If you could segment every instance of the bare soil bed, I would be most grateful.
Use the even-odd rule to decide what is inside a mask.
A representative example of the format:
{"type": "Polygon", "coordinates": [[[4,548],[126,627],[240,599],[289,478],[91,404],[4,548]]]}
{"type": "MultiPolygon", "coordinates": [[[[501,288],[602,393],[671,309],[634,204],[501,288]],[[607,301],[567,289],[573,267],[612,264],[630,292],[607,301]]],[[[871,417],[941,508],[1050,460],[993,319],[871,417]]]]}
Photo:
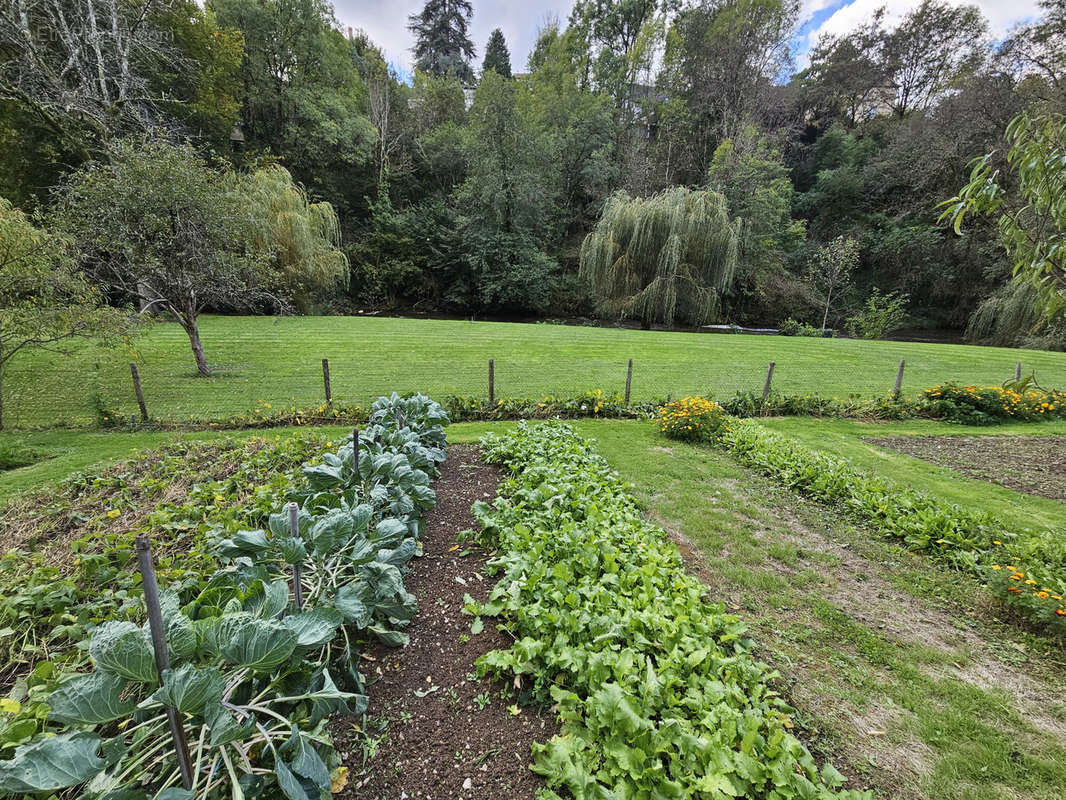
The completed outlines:
{"type": "Polygon", "coordinates": [[[942,466],[956,470],[970,477],[990,482],[1020,492],[1061,501],[1066,500],[1066,436],[997,436],[963,437],[954,436],[871,438],[865,440],[875,445],[900,452],[942,466]]]}
{"type": "Polygon", "coordinates": [[[465,594],[484,602],[494,582],[481,573],[489,555],[470,544],[457,544],[457,534],[476,525],[470,506],[477,500],[492,500],[500,478],[495,468],[485,465],[473,446],[452,446],[435,487],[439,503],[427,516],[423,558],[417,559],[404,584],[419,600],[419,613],[408,629],[412,641],[403,649],[379,647],[366,654],[362,670],[369,682],[370,705],[364,730],[358,718],[338,718],[332,724],[337,747],[351,771],[348,787],[339,797],[363,800],[498,800],[532,800],[543,782],[529,770],[532,742],[548,740],[557,730],[550,714],[541,715],[501,694],[502,685],[473,676],[475,658],[490,650],[509,647],[510,640],[489,622],[480,634],[471,634],[472,617],[461,613],[465,594]]]}

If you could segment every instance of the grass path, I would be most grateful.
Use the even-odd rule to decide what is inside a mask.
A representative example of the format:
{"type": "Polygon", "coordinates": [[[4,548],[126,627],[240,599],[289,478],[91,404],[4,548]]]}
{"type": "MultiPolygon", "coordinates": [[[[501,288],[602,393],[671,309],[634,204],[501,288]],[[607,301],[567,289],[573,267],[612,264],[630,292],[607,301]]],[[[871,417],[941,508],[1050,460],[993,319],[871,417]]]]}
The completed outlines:
{"type": "Polygon", "coordinates": [[[1066,354],[953,345],[629,330],[553,325],[351,317],[205,317],[201,319],[202,335],[208,359],[218,369],[212,378],[196,377],[186,335],[175,323],[157,323],[135,342],[135,350],[104,351],[85,345],[72,354],[34,353],[14,359],[5,376],[5,413],[9,427],[85,425],[94,419],[94,400],[126,417],[137,413],[128,362],[138,362],[150,414],[164,420],[217,419],[250,412],[258,403],[310,405],[323,402],[321,358],[330,359],[334,399],[364,405],[382,392],[419,390],[441,399],[448,395],[487,395],[487,359],[495,359],[497,396],[538,396],[576,393],[596,388],[619,393],[624,389],[627,359],[634,358],[633,399],[697,393],[726,397],[740,391],[761,390],[768,362],[775,361],[774,386],[783,392],[844,396],[888,394],[900,359],[907,360],[905,391],[915,392],[927,386],[953,379],[968,383],[996,383],[1011,377],[1018,359],[1045,385],[1066,388],[1066,354]]]}
{"type": "Polygon", "coordinates": [[[834,512],[802,500],[741,468],[719,451],[661,440],[650,423],[582,423],[576,425],[632,484],[650,514],[674,534],[714,596],[749,621],[761,656],[778,667],[808,738],[858,784],[871,786],[880,797],[931,800],[1009,799],[1058,800],[1066,795],[1066,686],[1062,645],[999,622],[988,610],[986,594],[967,576],[949,573],[876,538],[834,512]]]}

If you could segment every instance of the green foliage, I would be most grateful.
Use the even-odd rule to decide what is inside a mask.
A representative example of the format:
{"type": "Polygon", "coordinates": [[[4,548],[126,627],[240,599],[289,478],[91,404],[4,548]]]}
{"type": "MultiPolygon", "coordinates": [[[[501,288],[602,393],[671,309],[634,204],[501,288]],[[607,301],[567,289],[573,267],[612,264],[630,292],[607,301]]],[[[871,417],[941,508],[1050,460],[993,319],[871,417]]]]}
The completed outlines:
{"type": "Polygon", "coordinates": [[[779,324],[779,334],[785,336],[822,337],[825,335],[825,331],[818,327],[807,323],[801,323],[790,317],[779,324]]]}
{"type": "Polygon", "coordinates": [[[720,605],[704,602],[706,587],[685,572],[680,554],[661,529],[647,521],[617,473],[566,425],[522,425],[513,433],[483,439],[488,458],[502,463],[513,472],[494,505],[478,502],[474,509],[482,528],[478,538],[501,552],[489,565],[501,576],[487,603],[475,608],[481,616],[498,616],[515,638],[512,648],[487,654],[478,660],[479,671],[518,681],[530,699],[553,703],[563,724],[561,734],[534,748],[534,770],[546,777],[553,797],[637,796],[656,792],[679,798],[711,796],[869,797],[863,793],[837,789],[844,778],[828,764],[819,769],[810,754],[789,730],[791,710],[770,686],[775,674],[753,657],[743,624],[720,605]],[[668,751],[680,757],[666,759],[655,756],[668,751]]]}
{"type": "Polygon", "coordinates": [[[707,441],[716,434],[726,417],[724,409],[715,402],[703,398],[687,397],[680,400],[666,403],[659,411],[659,431],[669,438],[684,441],[707,441]]]}
{"type": "Polygon", "coordinates": [[[954,383],[941,384],[924,390],[923,415],[955,423],[971,425],[985,425],[1016,421],[1031,422],[1066,417],[1066,393],[1055,391],[1047,391],[1024,382],[1018,386],[964,386],[954,383]]]}
{"type": "Polygon", "coordinates": [[[312,189],[316,199],[326,199],[342,214],[361,203],[364,196],[372,193],[374,166],[373,155],[377,134],[366,113],[367,85],[358,68],[361,60],[358,42],[348,40],[341,32],[329,0],[211,0],[208,5],[222,26],[239,31],[245,43],[240,75],[241,128],[248,151],[263,151],[282,158],[298,182],[312,189]]]}
{"type": "Polygon", "coordinates": [[[269,268],[273,274],[270,281],[302,311],[307,311],[315,290],[331,289],[348,281],[348,260],[339,248],[341,241],[339,221],[332,206],[325,202],[311,202],[305,190],[294,183],[288,171],[282,167],[275,165],[235,178],[235,190],[249,205],[248,212],[256,222],[252,229],[252,247],[269,260],[269,268]]]}
{"type": "Polygon", "coordinates": [[[798,280],[785,271],[787,260],[805,241],[805,229],[802,221],[792,221],[793,187],[781,155],[750,125],[736,141],[727,138],[715,151],[708,172],[708,187],[724,196],[730,216],[735,220],[738,243],[738,264],[736,281],[745,295],[765,293],[777,279],[799,284],[798,280]]]}
{"type": "Polygon", "coordinates": [[[148,798],[140,788],[151,778],[156,795],[210,800],[247,793],[303,800],[328,794],[340,763],[325,725],[330,713],[364,713],[368,704],[358,667],[359,630],[395,646],[406,640],[402,630],[415,613],[416,599],[403,589],[402,570],[417,550],[424,511],[436,503],[428,480],[445,456],[442,425],[449,421],[439,406],[423,396],[393,397],[376,401],[359,452],[350,443],[303,470],[305,487],[289,495],[300,501],[298,530],[290,530],[287,513],[270,514],[265,530],[237,530],[231,537],[209,536],[209,547],[225,566],[209,575],[210,556],[185,584],[163,592],[162,605],[173,667],[158,675],[142,608],[137,600],[123,609],[132,619],[116,619],[107,613],[88,639],[93,672],[60,674],[37,664],[32,679],[18,684],[15,724],[6,721],[0,748],[0,792],[49,791],[84,784],[82,798],[110,797],[116,792],[148,798]],[[192,792],[180,790],[176,755],[165,711],[176,707],[190,743],[197,782],[192,792]],[[290,564],[305,564],[304,606],[290,600],[290,564]],[[333,676],[340,675],[352,691],[339,691],[333,676]],[[19,721],[32,720],[31,740],[19,721]],[[44,732],[33,735],[42,720],[44,732]]]}
{"type": "Polygon", "coordinates": [[[967,215],[995,215],[1002,241],[1014,265],[1014,276],[1037,287],[1046,315],[1052,315],[1066,308],[1066,255],[1066,153],[1066,116],[1059,114],[1035,114],[1023,113],[1014,118],[1008,126],[1006,134],[1010,147],[1007,158],[1017,184],[1018,197],[1008,195],[998,170],[994,169],[991,153],[975,161],[969,180],[957,196],[943,204],[942,220],[950,220],[958,234],[967,215]]]}
{"type": "Polygon", "coordinates": [[[838,297],[842,290],[848,285],[859,262],[860,244],[855,240],[841,235],[817,250],[810,264],[810,273],[813,280],[825,294],[825,302],[821,330],[826,331],[833,300],[835,293],[838,297]]]}
{"type": "Polygon", "coordinates": [[[103,293],[78,270],[71,255],[68,242],[55,234],[36,227],[27,216],[0,197],[0,294],[0,428],[3,427],[2,378],[8,363],[21,352],[36,349],[61,351],[75,339],[97,338],[105,342],[113,342],[130,331],[134,325],[125,310],[109,307],[103,293]]]}
{"type": "Polygon", "coordinates": [[[589,418],[650,419],[659,409],[661,402],[652,402],[625,404],[623,395],[605,393],[602,389],[594,389],[569,397],[551,395],[539,399],[502,397],[491,404],[483,397],[451,396],[444,402],[449,415],[454,421],[572,418],[589,418]]]}
{"type": "Polygon", "coordinates": [[[875,287],[861,309],[845,320],[845,326],[852,337],[866,339],[880,339],[903,326],[909,317],[906,311],[910,295],[894,293],[884,294],[875,287]]]}
{"type": "Polygon", "coordinates": [[[483,72],[493,70],[506,79],[510,79],[512,75],[510,56],[503,33],[500,28],[495,28],[490,35],[486,47],[485,55],[482,67],[483,72]]]}
{"type": "Polygon", "coordinates": [[[788,488],[824,502],[838,504],[857,515],[881,533],[900,540],[909,550],[926,552],[931,558],[952,568],[970,572],[987,581],[1000,600],[1060,634],[1066,634],[1066,551],[1060,536],[1052,532],[1036,534],[1015,531],[987,513],[979,514],[941,501],[918,490],[899,486],[851,467],[847,461],[819,453],[753,423],[737,420],[725,424],[714,441],[746,465],[779,480],[788,488]],[[1007,590],[1014,584],[1004,584],[1000,575],[1004,565],[1022,564],[1035,589],[1019,592],[1007,590]],[[1035,596],[1046,589],[1045,597],[1035,596]]]}
{"type": "Polygon", "coordinates": [[[408,28],[415,38],[413,50],[418,70],[440,76],[453,75],[468,85],[474,84],[474,76],[469,61],[474,55],[474,47],[467,33],[473,11],[469,0],[427,0],[419,14],[410,16],[408,28]]]}
{"type": "Polygon", "coordinates": [[[731,285],[737,261],[737,240],[727,214],[724,198],[715,192],[690,190],[678,187],[644,200],[619,193],[610,198],[595,231],[586,238],[581,249],[581,274],[589,282],[602,314],[639,318],[647,328],[656,320],[671,325],[676,317],[697,326],[717,312],[721,296],[731,285]]]}

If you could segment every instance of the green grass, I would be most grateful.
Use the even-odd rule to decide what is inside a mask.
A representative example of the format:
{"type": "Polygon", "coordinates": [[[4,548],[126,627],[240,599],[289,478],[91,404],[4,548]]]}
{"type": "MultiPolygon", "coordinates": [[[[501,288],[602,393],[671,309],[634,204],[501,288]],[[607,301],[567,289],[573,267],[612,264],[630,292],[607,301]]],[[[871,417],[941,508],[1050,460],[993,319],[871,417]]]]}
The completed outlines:
{"type": "Polygon", "coordinates": [[[863,437],[926,436],[1044,435],[1066,435],[1066,422],[1022,423],[991,427],[972,427],[925,421],[879,423],[866,423],[847,420],[798,418],[759,419],[760,424],[813,448],[842,457],[857,469],[879,474],[897,484],[932,493],[944,500],[979,511],[990,511],[1007,525],[1035,530],[1056,529],[1066,530],[1066,505],[1058,501],[1016,492],[985,481],[968,478],[960,473],[904,454],[882,448],[865,441],[863,437]]]}
{"type": "Polygon", "coordinates": [[[597,440],[598,449],[633,487],[649,514],[695,547],[688,560],[707,582],[711,597],[732,607],[750,625],[760,653],[783,673],[782,684],[794,705],[806,740],[859,784],[872,787],[878,797],[923,800],[1013,800],[1020,797],[1058,800],[1066,795],[1066,751],[1059,733],[1064,714],[1061,646],[973,611],[977,585],[964,575],[943,571],[854,525],[834,511],[803,500],[743,468],[719,450],[663,440],[650,422],[575,422],[578,432],[597,440]],[[1000,678],[1018,673],[1028,676],[1030,689],[1018,695],[1000,678]],[[904,620],[896,631],[878,612],[904,620]]]}
{"type": "Polygon", "coordinates": [[[88,424],[94,419],[92,395],[124,416],[137,414],[128,363],[138,361],[150,414],[161,420],[218,419],[251,411],[258,403],[311,405],[323,401],[321,358],[330,358],[334,399],[364,405],[383,392],[420,390],[435,397],[487,394],[487,359],[495,358],[497,396],[519,397],[570,394],[597,388],[620,393],[624,388],[627,359],[634,358],[633,399],[699,393],[727,397],[739,391],[761,390],[768,362],[775,360],[774,387],[785,393],[885,395],[892,387],[900,358],[907,361],[905,392],[953,379],[969,383],[996,383],[1011,377],[1018,359],[1046,386],[1066,387],[1066,354],[953,345],[647,331],[552,325],[397,319],[372,317],[206,317],[200,322],[208,361],[219,368],[213,378],[196,377],[187,337],[175,323],[158,323],[135,342],[136,352],[82,347],[72,354],[31,353],[12,362],[4,384],[6,424],[17,428],[88,424]]]}

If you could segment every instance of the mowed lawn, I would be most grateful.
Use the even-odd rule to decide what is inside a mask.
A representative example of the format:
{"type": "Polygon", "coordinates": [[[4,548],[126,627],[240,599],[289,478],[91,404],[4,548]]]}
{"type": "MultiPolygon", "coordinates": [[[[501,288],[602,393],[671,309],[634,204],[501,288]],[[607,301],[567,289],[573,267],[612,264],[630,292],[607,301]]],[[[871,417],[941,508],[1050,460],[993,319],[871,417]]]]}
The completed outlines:
{"type": "Polygon", "coordinates": [[[987,384],[1011,378],[1018,360],[1045,386],[1066,387],[1066,354],[954,345],[651,331],[553,325],[358,317],[208,317],[201,319],[203,344],[216,374],[208,379],[196,376],[187,337],[175,323],[157,323],[135,341],[132,349],[105,350],[84,344],[72,354],[34,353],[21,356],[11,363],[4,381],[5,424],[18,428],[90,424],[95,403],[129,416],[138,412],[128,368],[131,361],[138,362],[150,415],[166,421],[209,420],[250,412],[257,403],[311,405],[324,401],[321,359],[329,358],[335,402],[366,404],[381,393],[422,391],[441,400],[449,395],[487,395],[487,359],[495,359],[496,397],[535,397],[573,394],[590,389],[623,392],[628,358],[634,359],[632,394],[634,401],[696,393],[727,397],[739,391],[761,391],[769,361],[775,361],[774,387],[782,392],[873,396],[890,392],[900,359],[907,360],[904,393],[949,380],[987,384]]]}

